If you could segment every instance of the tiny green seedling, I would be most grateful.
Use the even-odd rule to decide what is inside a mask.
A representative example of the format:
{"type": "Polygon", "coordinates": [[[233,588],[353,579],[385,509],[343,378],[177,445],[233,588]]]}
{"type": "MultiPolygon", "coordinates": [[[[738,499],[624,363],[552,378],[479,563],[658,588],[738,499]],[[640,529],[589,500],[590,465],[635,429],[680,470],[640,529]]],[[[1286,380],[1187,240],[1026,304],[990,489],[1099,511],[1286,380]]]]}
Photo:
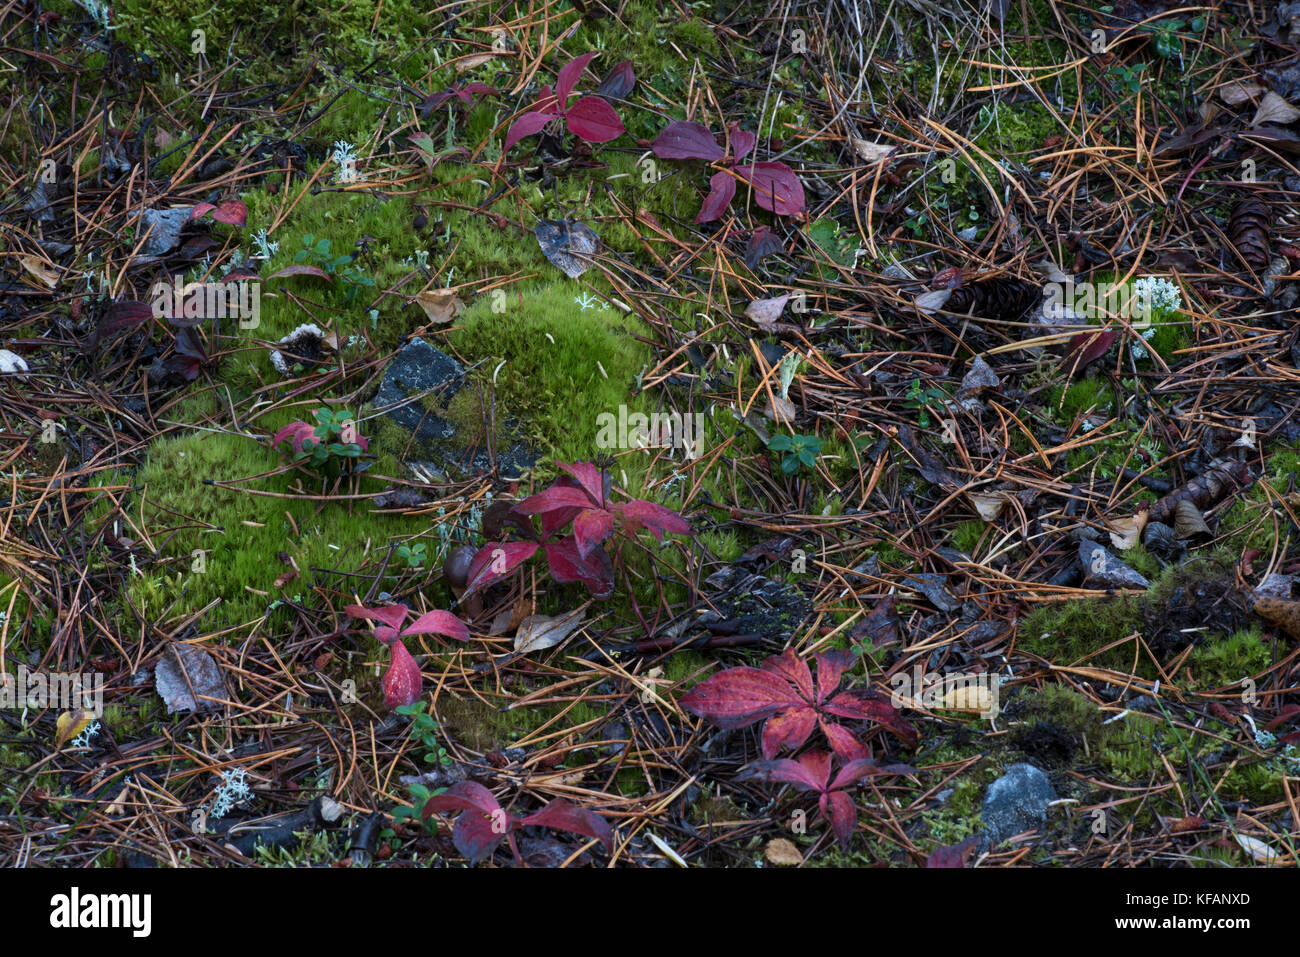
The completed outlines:
{"type": "Polygon", "coordinates": [[[785,452],[781,465],[783,473],[793,476],[802,466],[811,469],[815,467],[817,455],[821,453],[821,441],[816,435],[807,435],[795,434],[791,435],[777,434],[768,441],[768,448],[774,451],[785,452]]]}
{"type": "Polygon", "coordinates": [[[426,547],[424,543],[418,543],[412,546],[404,544],[398,546],[396,551],[399,558],[405,560],[409,568],[420,568],[425,564],[426,558],[426,547]]]}

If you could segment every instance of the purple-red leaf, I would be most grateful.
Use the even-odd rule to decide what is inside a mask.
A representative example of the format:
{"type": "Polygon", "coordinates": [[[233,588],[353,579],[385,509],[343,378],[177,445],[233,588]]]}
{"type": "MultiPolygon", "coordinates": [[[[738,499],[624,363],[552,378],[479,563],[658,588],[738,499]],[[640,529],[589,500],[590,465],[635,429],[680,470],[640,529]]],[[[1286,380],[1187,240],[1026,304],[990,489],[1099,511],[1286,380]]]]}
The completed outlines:
{"type": "Polygon", "coordinates": [[[870,692],[844,691],[832,698],[824,707],[825,712],[841,717],[862,720],[870,720],[884,727],[909,745],[915,745],[919,740],[919,734],[900,712],[887,701],[870,692]]]}
{"type": "Polygon", "coordinates": [[[558,74],[555,91],[560,112],[566,111],[570,95],[587,64],[596,56],[596,50],[575,58],[561,68],[558,74]]]}
{"type": "Polygon", "coordinates": [[[558,584],[581,583],[597,598],[605,598],[613,593],[614,581],[612,565],[607,552],[601,547],[593,548],[585,557],[579,554],[577,543],[570,537],[544,546],[551,575],[558,584]]]}
{"type": "Polygon", "coordinates": [[[1118,335],[1118,330],[1103,330],[1103,331],[1079,333],[1070,339],[1067,348],[1067,353],[1072,355],[1077,354],[1077,366],[1081,368],[1104,355],[1115,341],[1118,335]]]}
{"type": "Polygon", "coordinates": [[[857,820],[857,810],[849,794],[841,790],[824,793],[819,800],[819,808],[824,816],[831,822],[832,829],[843,848],[847,849],[855,829],[857,820]]]}
{"type": "Polygon", "coordinates": [[[725,152],[717,143],[712,133],[703,125],[687,121],[679,121],[671,124],[659,133],[651,145],[651,149],[659,158],[680,160],[697,159],[712,162],[723,159],[725,152]]]}
{"type": "Polygon", "coordinates": [[[470,594],[499,580],[507,575],[520,564],[532,557],[539,547],[536,542],[488,542],[472,559],[467,576],[465,593],[470,594]]]}
{"type": "Polygon", "coordinates": [[[623,99],[630,93],[635,86],[635,75],[631,61],[623,61],[614,67],[600,84],[596,91],[598,95],[613,100],[623,99]]]}
{"type": "MultiPolygon", "coordinates": [[[[313,426],[308,423],[300,421],[295,421],[281,428],[274,436],[271,443],[274,448],[287,439],[291,441],[294,454],[303,452],[303,442],[308,440],[316,442],[313,426]]],[[[374,616],[352,615],[355,617],[376,617],[374,616]]],[[[348,606],[349,610],[360,606],[348,606]]],[[[402,605],[403,615],[406,608],[402,605]]]]}
{"type": "Polygon", "coordinates": [[[926,868],[962,868],[966,867],[971,854],[978,844],[979,835],[975,834],[956,844],[945,846],[938,848],[929,855],[925,864],[926,868]]]}
{"type": "Polygon", "coordinates": [[[399,630],[409,610],[405,604],[395,604],[390,606],[370,607],[355,605],[348,605],[343,608],[344,612],[351,617],[380,621],[395,629],[399,630]]]}
{"type": "Polygon", "coordinates": [[[644,500],[633,500],[615,505],[619,511],[626,531],[633,533],[643,527],[649,530],[657,541],[662,541],[663,533],[682,534],[692,534],[692,529],[688,522],[675,512],[663,506],[644,500]]]}
{"type": "Polygon", "coordinates": [[[126,331],[131,330],[153,318],[153,309],[150,304],[133,300],[122,300],[110,304],[97,324],[92,338],[95,343],[114,337],[126,331]]]}
{"type": "Polygon", "coordinates": [[[769,717],[783,710],[802,707],[806,704],[794,691],[789,683],[776,674],[756,668],[743,666],[719,672],[698,685],[680,699],[680,706],[726,730],[740,728],[769,717]]]}
{"type": "Polygon", "coordinates": [[[470,638],[468,627],[456,616],[449,612],[441,610],[434,610],[421,615],[406,628],[400,632],[405,635],[439,634],[465,641],[470,638]]]}
{"type": "Polygon", "coordinates": [[[604,818],[589,809],[576,806],[562,799],[557,799],[520,822],[521,826],[542,826],[571,832],[595,839],[601,842],[609,854],[613,852],[613,836],[611,828],[604,818]]]}
{"type": "Polygon", "coordinates": [[[481,784],[471,781],[461,781],[450,786],[443,793],[430,797],[425,804],[422,814],[422,819],[427,819],[432,813],[443,813],[460,810],[475,810],[489,815],[501,809],[499,803],[491,791],[481,784]]]}
{"type": "Polygon", "coordinates": [[[333,282],[333,277],[319,267],[309,264],[302,263],[289,265],[269,275],[266,279],[285,278],[299,276],[310,276],[323,279],[328,282],[333,282]]]}
{"type": "Polygon", "coordinates": [[[422,685],[422,677],[418,666],[403,643],[399,639],[389,643],[391,658],[389,667],[382,680],[385,703],[389,710],[412,703],[419,699],[422,685]]]}
{"type": "Polygon", "coordinates": [[[578,100],[565,114],[568,128],[573,134],[588,142],[603,143],[615,139],[625,132],[624,125],[612,106],[599,96],[587,96],[578,100]]]}
{"type": "Polygon", "coordinates": [[[476,864],[489,857],[506,834],[520,823],[503,809],[489,790],[476,782],[465,781],[454,784],[441,794],[431,797],[424,806],[421,819],[427,819],[431,814],[462,810],[453,827],[453,842],[459,853],[472,863],[476,864]]]}
{"type": "Polygon", "coordinates": [[[541,492],[524,499],[515,506],[517,514],[526,515],[545,514],[556,510],[573,508],[585,510],[599,507],[599,502],[594,500],[582,489],[578,488],[555,485],[541,492]]]}
{"type": "Polygon", "coordinates": [[[739,162],[752,150],[756,143],[756,137],[754,133],[740,130],[733,123],[729,128],[730,144],[733,162],[739,162]]]}
{"type": "Polygon", "coordinates": [[[736,191],[736,185],[735,178],[727,171],[718,171],[710,179],[710,191],[704,201],[700,212],[695,220],[696,224],[714,221],[722,217],[731,203],[736,191]]]}
{"type": "Polygon", "coordinates": [[[557,466],[568,474],[588,495],[591,499],[591,504],[595,506],[603,506],[608,494],[608,478],[592,462],[576,462],[571,465],[557,461],[557,466]]]}
{"type": "Polygon", "coordinates": [[[520,115],[509,127],[503,149],[503,154],[507,152],[522,138],[540,133],[551,120],[555,119],[558,114],[546,112],[529,111],[520,115]]]}
{"type": "Polygon", "coordinates": [[[786,164],[778,162],[763,162],[735,168],[736,173],[745,179],[753,188],[755,201],[760,207],[781,216],[797,216],[805,210],[805,198],[802,186],[794,171],[786,164]]]}
{"type": "Polygon", "coordinates": [[[245,225],[247,218],[247,209],[244,203],[238,200],[230,200],[217,205],[205,202],[197,205],[191,210],[191,218],[199,218],[211,211],[214,221],[239,226],[245,225]]]}

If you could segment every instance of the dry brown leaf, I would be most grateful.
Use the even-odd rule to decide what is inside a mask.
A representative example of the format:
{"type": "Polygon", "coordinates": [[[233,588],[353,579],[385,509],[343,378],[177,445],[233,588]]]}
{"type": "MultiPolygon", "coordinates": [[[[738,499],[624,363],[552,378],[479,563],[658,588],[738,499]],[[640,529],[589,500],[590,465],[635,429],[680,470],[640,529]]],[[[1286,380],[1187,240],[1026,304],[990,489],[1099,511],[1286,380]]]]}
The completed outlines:
{"type": "Polygon", "coordinates": [[[994,698],[992,692],[988,687],[967,685],[953,688],[946,693],[943,700],[943,707],[948,709],[987,712],[991,710],[994,704],[994,698]]]}
{"type": "Polygon", "coordinates": [[[885,159],[898,148],[897,147],[870,141],[856,137],[850,137],[851,142],[855,151],[860,158],[869,164],[878,162],[885,159]]]}
{"type": "Polygon", "coordinates": [[[1184,499],[1178,503],[1175,509],[1175,518],[1174,522],[1175,538],[1179,540],[1184,540],[1200,536],[1208,538],[1213,537],[1213,533],[1205,522],[1202,511],[1192,501],[1184,499]]]}
{"type": "Polygon", "coordinates": [[[997,519],[1003,511],[1010,497],[1007,492],[968,492],[968,497],[974,506],[980,517],[987,522],[991,522],[997,519]]]}
{"type": "Polygon", "coordinates": [[[1148,511],[1140,510],[1134,515],[1106,521],[1112,543],[1116,549],[1123,551],[1131,549],[1138,543],[1143,529],[1147,523],[1148,511]]]}
{"type": "Polygon", "coordinates": [[[1257,128],[1264,125],[1272,125],[1285,126],[1300,118],[1300,111],[1276,93],[1269,91],[1263,98],[1251,123],[1252,128],[1257,128]]]}
{"type": "Polygon", "coordinates": [[[57,284],[59,277],[58,270],[48,266],[44,260],[37,256],[28,254],[18,256],[20,263],[26,271],[48,288],[53,289],[57,284]]]}
{"type": "Polygon", "coordinates": [[[1218,92],[1221,99],[1230,106],[1236,106],[1254,98],[1263,92],[1263,87],[1256,83],[1241,81],[1233,81],[1218,87],[1218,92]]]}
{"type": "Polygon", "coordinates": [[[433,289],[417,294],[414,299],[421,307],[430,321],[440,324],[444,324],[450,322],[465,309],[465,303],[456,294],[455,290],[449,289],[433,289]]]}
{"type": "Polygon", "coordinates": [[[1254,601],[1253,611],[1265,620],[1293,637],[1300,638],[1300,601],[1275,598],[1259,598],[1254,601]]]}
{"type": "Polygon", "coordinates": [[[462,73],[467,72],[492,61],[498,55],[495,53],[486,53],[471,55],[454,61],[456,73],[462,73]]]}
{"type": "Polygon", "coordinates": [[[778,866],[799,866],[803,864],[804,860],[797,847],[789,840],[785,838],[775,838],[767,844],[764,852],[767,860],[771,863],[778,866]]]}
{"type": "Polygon", "coordinates": [[[530,616],[520,623],[514,642],[514,651],[524,653],[545,649],[557,645],[570,635],[585,620],[585,607],[561,616],[552,616],[536,614],[530,616]]]}
{"type": "Polygon", "coordinates": [[[786,304],[790,298],[789,293],[778,297],[756,300],[750,303],[745,310],[745,315],[749,318],[762,330],[766,332],[771,332],[782,313],[786,304]]]}
{"type": "Polygon", "coordinates": [[[1238,834],[1236,838],[1242,849],[1255,861],[1262,864],[1275,864],[1279,859],[1279,854],[1263,842],[1250,836],[1238,834]]]}
{"type": "Polygon", "coordinates": [[[788,424],[793,422],[797,409],[793,402],[775,395],[764,409],[764,416],[782,424],[788,424]]]}

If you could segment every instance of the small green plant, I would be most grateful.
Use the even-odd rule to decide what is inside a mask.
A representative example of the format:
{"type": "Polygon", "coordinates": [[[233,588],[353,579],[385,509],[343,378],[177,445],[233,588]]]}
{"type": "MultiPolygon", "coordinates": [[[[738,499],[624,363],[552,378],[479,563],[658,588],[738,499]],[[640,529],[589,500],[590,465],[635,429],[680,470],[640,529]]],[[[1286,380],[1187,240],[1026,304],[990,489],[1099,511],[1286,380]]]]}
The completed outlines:
{"type": "Polygon", "coordinates": [[[1146,69],[1146,64],[1140,64],[1134,67],[1113,66],[1108,70],[1107,74],[1115,84],[1133,94],[1140,92],[1142,82],[1142,71],[1146,69]]]}
{"type": "Polygon", "coordinates": [[[931,408],[942,410],[948,397],[942,389],[933,386],[927,387],[922,386],[919,378],[913,378],[904,404],[908,408],[919,410],[918,423],[923,428],[928,428],[931,423],[929,412],[931,408]]]}
{"type": "Polygon", "coordinates": [[[398,557],[406,561],[409,568],[421,568],[425,563],[426,560],[425,543],[418,543],[412,546],[403,544],[396,549],[398,557]]]}
{"type": "Polygon", "coordinates": [[[313,468],[335,477],[368,450],[368,440],[357,432],[354,417],[346,411],[335,412],[322,406],[315,414],[316,425],[299,420],[286,425],[275,434],[271,444],[276,448],[283,441],[291,442],[294,463],[310,464],[313,468]]]}
{"type": "Polygon", "coordinates": [[[790,435],[779,434],[772,437],[768,443],[768,449],[779,452],[785,452],[781,465],[782,471],[788,475],[794,475],[801,467],[814,468],[816,457],[821,452],[821,440],[815,435],[794,434],[790,435]]]}
{"type": "Polygon", "coordinates": [[[425,705],[419,702],[399,706],[394,709],[398,713],[412,718],[411,735],[425,751],[423,757],[426,763],[444,766],[451,764],[452,759],[438,742],[437,738],[438,724],[427,711],[425,705]]]}
{"type": "Polygon", "coordinates": [[[330,275],[342,279],[345,283],[345,298],[348,303],[353,303],[362,287],[375,287],[375,280],[353,265],[353,256],[349,254],[332,256],[330,239],[324,238],[317,239],[312,233],[302,235],[303,248],[295,252],[294,263],[313,265],[330,275]]]}
{"type": "MultiPolygon", "coordinates": [[[[391,813],[394,824],[409,823],[419,823],[422,809],[429,799],[445,790],[441,788],[432,791],[424,785],[418,782],[414,782],[409,785],[410,805],[396,805],[391,813]]],[[[428,833],[433,834],[437,832],[437,822],[430,818],[424,818],[423,827],[428,833]]],[[[385,829],[379,836],[390,839],[395,836],[395,832],[390,829],[385,829]]]]}

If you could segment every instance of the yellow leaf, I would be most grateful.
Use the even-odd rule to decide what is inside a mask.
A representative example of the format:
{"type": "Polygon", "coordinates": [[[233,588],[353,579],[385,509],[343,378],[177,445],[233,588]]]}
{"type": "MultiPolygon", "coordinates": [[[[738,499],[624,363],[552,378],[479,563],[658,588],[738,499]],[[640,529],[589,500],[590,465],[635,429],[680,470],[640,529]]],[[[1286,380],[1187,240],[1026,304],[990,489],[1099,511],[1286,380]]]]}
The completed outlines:
{"type": "Polygon", "coordinates": [[[66,711],[60,714],[56,721],[56,734],[55,745],[56,749],[60,749],[70,740],[82,732],[94,719],[94,715],[88,711],[79,709],[74,711],[66,711]]]}
{"type": "Polygon", "coordinates": [[[790,840],[783,838],[776,838],[767,844],[765,850],[765,856],[770,863],[780,866],[799,866],[804,862],[802,856],[796,846],[790,840]]]}

